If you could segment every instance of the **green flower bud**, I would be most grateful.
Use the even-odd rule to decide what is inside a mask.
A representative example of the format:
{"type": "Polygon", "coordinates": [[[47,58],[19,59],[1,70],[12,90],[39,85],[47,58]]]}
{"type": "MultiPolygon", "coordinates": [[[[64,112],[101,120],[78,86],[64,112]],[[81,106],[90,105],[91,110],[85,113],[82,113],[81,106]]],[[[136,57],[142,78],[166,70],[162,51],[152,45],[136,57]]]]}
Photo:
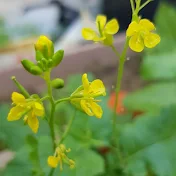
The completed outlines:
{"type": "Polygon", "coordinates": [[[32,62],[28,60],[22,60],[21,62],[24,68],[30,73],[34,75],[41,75],[41,74],[43,71],[40,67],[36,65],[32,62]]]}
{"type": "Polygon", "coordinates": [[[47,59],[52,57],[54,53],[54,49],[53,42],[50,40],[45,36],[40,36],[38,40],[35,45],[35,47],[36,51],[40,51],[42,53],[45,58],[47,58],[47,59]]]}
{"type": "Polygon", "coordinates": [[[52,80],[51,84],[53,88],[58,89],[65,87],[64,86],[64,80],[59,78],[55,78],[57,79],[52,80]]]}
{"type": "Polygon", "coordinates": [[[35,65],[36,66],[31,67],[30,73],[32,73],[34,75],[40,75],[44,72],[43,71],[39,66],[35,65]]]}
{"type": "Polygon", "coordinates": [[[44,57],[40,51],[36,50],[36,60],[38,61],[42,61],[40,60],[44,57]]]}
{"type": "Polygon", "coordinates": [[[25,69],[26,70],[31,73],[30,70],[32,69],[30,68],[36,65],[31,61],[29,60],[24,59],[26,60],[22,60],[21,63],[25,69]]]}
{"type": "Polygon", "coordinates": [[[47,67],[48,65],[48,68],[51,68],[53,64],[52,60],[50,58],[48,61],[47,67]]]}
{"type": "Polygon", "coordinates": [[[55,66],[59,65],[63,58],[64,54],[64,50],[60,50],[56,52],[52,58],[53,63],[53,67],[57,67],[55,66]]]}

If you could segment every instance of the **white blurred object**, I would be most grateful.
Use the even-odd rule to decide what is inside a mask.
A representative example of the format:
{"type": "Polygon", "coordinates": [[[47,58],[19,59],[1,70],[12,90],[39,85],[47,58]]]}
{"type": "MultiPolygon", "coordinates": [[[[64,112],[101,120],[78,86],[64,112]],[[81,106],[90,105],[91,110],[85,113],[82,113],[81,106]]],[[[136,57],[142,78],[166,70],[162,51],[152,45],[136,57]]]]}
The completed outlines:
{"type": "Polygon", "coordinates": [[[73,22],[68,28],[59,40],[59,41],[55,43],[55,48],[56,50],[60,49],[64,49],[67,53],[67,51],[69,52],[75,49],[76,46],[79,46],[80,42],[84,40],[83,39],[81,33],[83,27],[86,27],[95,28],[95,25],[94,18],[89,15],[90,14],[86,12],[88,11],[82,11],[81,13],[81,17],[80,17],[73,22]]]}
{"type": "Polygon", "coordinates": [[[79,10],[80,12],[80,17],[73,22],[68,28],[66,31],[55,45],[56,50],[61,48],[69,52],[73,50],[74,50],[75,47],[79,46],[80,42],[84,40],[83,39],[81,33],[83,27],[86,27],[95,28],[95,20],[92,14],[92,13],[91,9],[94,8],[98,9],[96,10],[97,12],[100,11],[100,8],[102,0],[58,0],[60,1],[64,4],[76,10],[79,10]]]}
{"type": "Polygon", "coordinates": [[[97,9],[101,6],[102,0],[57,0],[61,2],[68,7],[72,8],[73,9],[78,10],[82,9],[82,10],[86,8],[91,9],[97,8],[97,9]]]}

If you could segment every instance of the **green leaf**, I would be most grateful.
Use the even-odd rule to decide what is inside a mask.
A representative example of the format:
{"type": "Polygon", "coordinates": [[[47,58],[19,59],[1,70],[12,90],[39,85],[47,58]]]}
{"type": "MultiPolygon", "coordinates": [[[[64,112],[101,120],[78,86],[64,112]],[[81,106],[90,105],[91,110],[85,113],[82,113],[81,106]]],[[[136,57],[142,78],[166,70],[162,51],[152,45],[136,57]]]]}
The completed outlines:
{"type": "Polygon", "coordinates": [[[144,111],[155,112],[153,113],[160,111],[161,108],[166,107],[173,105],[176,105],[176,83],[172,83],[172,82],[170,83],[159,83],[147,86],[141,90],[132,93],[125,98],[124,104],[126,108],[133,111],[137,110],[138,111],[144,111]]]}
{"type": "Polygon", "coordinates": [[[176,176],[176,149],[175,151],[176,145],[176,110],[174,106],[170,108],[166,109],[158,116],[151,116],[149,113],[137,119],[134,123],[125,125],[121,130],[120,137],[120,143],[125,154],[126,170],[127,174],[131,174],[133,176],[139,175],[142,176],[146,176],[150,167],[150,173],[151,171],[158,176],[176,176]]]}
{"type": "Polygon", "coordinates": [[[71,170],[68,168],[67,170],[63,170],[63,173],[60,175],[63,176],[97,176],[99,174],[105,173],[104,172],[104,162],[103,158],[93,151],[89,150],[81,149],[83,150],[78,150],[77,152],[73,153],[71,158],[75,160],[76,164],[76,168],[72,170],[71,170]]]}
{"type": "Polygon", "coordinates": [[[0,108],[0,115],[1,113],[0,120],[0,141],[2,141],[5,145],[6,146],[10,149],[15,151],[19,150],[20,147],[24,145],[25,141],[25,139],[26,135],[30,134],[31,131],[30,130],[26,125],[25,127],[22,120],[16,121],[11,122],[7,121],[7,115],[10,110],[10,106],[6,105],[1,105],[0,108]]]}
{"type": "Polygon", "coordinates": [[[171,53],[164,53],[161,55],[149,55],[144,58],[142,65],[141,71],[142,77],[146,80],[164,79],[175,79],[176,77],[176,51],[171,53]]]}

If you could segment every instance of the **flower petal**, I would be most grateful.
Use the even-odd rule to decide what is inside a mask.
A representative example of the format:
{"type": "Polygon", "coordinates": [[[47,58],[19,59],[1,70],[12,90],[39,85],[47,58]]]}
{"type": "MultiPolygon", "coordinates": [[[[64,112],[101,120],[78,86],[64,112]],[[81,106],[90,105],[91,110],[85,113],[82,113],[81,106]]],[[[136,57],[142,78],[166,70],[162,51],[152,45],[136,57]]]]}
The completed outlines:
{"type": "Polygon", "coordinates": [[[140,19],[139,25],[141,25],[149,31],[155,30],[155,27],[153,23],[147,19],[142,19],[141,21],[140,19]]]}
{"type": "Polygon", "coordinates": [[[144,43],[142,38],[138,35],[135,35],[131,37],[129,43],[129,45],[132,50],[136,52],[141,52],[144,48],[144,43]]]}
{"type": "Polygon", "coordinates": [[[95,37],[97,37],[97,35],[95,31],[89,28],[83,28],[82,31],[82,37],[86,40],[94,40],[95,37]]]}
{"type": "Polygon", "coordinates": [[[40,117],[44,116],[44,109],[43,105],[38,102],[34,102],[33,105],[33,112],[36,116],[40,116],[40,117]]]}
{"type": "Polygon", "coordinates": [[[117,33],[119,29],[119,25],[117,20],[115,19],[110,20],[106,25],[104,30],[105,32],[105,33],[113,35],[117,33]]]}
{"type": "Polygon", "coordinates": [[[25,97],[21,94],[17,92],[13,92],[12,95],[12,99],[13,103],[17,104],[22,103],[26,102],[25,101],[25,97]]]}
{"type": "Polygon", "coordinates": [[[103,83],[100,79],[98,79],[94,80],[93,82],[91,82],[90,86],[89,93],[95,97],[100,96],[105,96],[106,95],[105,88],[104,84],[103,83]]]}
{"type": "Polygon", "coordinates": [[[19,106],[16,106],[12,108],[9,113],[7,119],[8,121],[12,121],[19,120],[22,116],[24,114],[25,110],[23,107],[19,106]]]}
{"type": "Polygon", "coordinates": [[[129,37],[135,35],[138,31],[139,33],[140,28],[139,24],[135,21],[134,21],[132,22],[131,22],[127,30],[126,35],[129,37]]]}
{"type": "Polygon", "coordinates": [[[27,122],[29,126],[35,134],[36,132],[37,134],[39,126],[39,122],[36,116],[34,115],[30,112],[29,114],[28,112],[28,117],[27,122]]]}
{"type": "Polygon", "coordinates": [[[159,35],[153,33],[149,33],[151,34],[145,36],[144,39],[144,43],[147,48],[152,48],[156,46],[160,41],[161,40],[159,35]]]}
{"type": "Polygon", "coordinates": [[[101,106],[100,106],[96,103],[92,101],[91,104],[91,108],[93,112],[93,113],[97,118],[101,118],[103,114],[103,110],[102,110],[101,106]]]}
{"type": "Polygon", "coordinates": [[[86,73],[82,75],[82,83],[86,94],[89,90],[89,81],[87,77],[87,74],[86,73]]]}
{"type": "Polygon", "coordinates": [[[51,156],[49,156],[47,161],[49,166],[53,168],[56,168],[57,166],[59,161],[57,157],[51,156]]]}
{"type": "Polygon", "coordinates": [[[102,31],[104,29],[107,19],[108,18],[104,15],[98,15],[96,18],[96,24],[98,29],[102,31]]]}
{"type": "Polygon", "coordinates": [[[93,116],[94,115],[92,111],[91,112],[91,107],[90,102],[89,102],[85,100],[81,100],[80,105],[81,103],[81,106],[85,113],[89,115],[89,116],[93,116]]]}

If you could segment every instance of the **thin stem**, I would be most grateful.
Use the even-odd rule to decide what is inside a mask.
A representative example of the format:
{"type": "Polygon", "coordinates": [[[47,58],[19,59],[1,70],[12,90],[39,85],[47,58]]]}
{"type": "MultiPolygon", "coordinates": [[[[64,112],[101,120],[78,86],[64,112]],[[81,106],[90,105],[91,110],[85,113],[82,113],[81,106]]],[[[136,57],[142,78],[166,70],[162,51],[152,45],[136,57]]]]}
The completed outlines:
{"type": "Polygon", "coordinates": [[[120,58],[120,54],[119,53],[114,46],[115,45],[112,45],[110,46],[116,55],[116,56],[120,58]]]}
{"type": "Polygon", "coordinates": [[[146,5],[155,0],[149,0],[147,1],[143,4],[140,6],[139,11],[143,9],[146,5]]]}
{"type": "Polygon", "coordinates": [[[135,8],[134,1],[132,0],[130,0],[132,11],[134,14],[135,8]]]}
{"type": "Polygon", "coordinates": [[[56,146],[55,141],[54,122],[55,105],[55,103],[52,93],[51,81],[50,76],[50,71],[46,73],[45,78],[48,90],[48,96],[50,100],[51,106],[51,110],[49,122],[50,130],[51,135],[53,143],[53,150],[55,151],[56,146]]]}
{"type": "Polygon", "coordinates": [[[49,121],[50,131],[53,143],[53,149],[55,152],[56,145],[55,140],[55,136],[54,123],[54,117],[55,109],[55,105],[52,105],[51,109],[51,113],[49,121]]]}
{"type": "Polygon", "coordinates": [[[53,168],[52,168],[49,173],[48,176],[52,176],[54,173],[55,169],[53,168]]]}
{"type": "Polygon", "coordinates": [[[40,99],[40,101],[42,101],[46,100],[50,98],[49,96],[46,96],[40,99]]]}
{"type": "Polygon", "coordinates": [[[61,102],[65,101],[69,101],[70,99],[70,97],[66,97],[68,98],[63,98],[56,101],[55,104],[56,105],[60,103],[61,102]]]}
{"type": "Polygon", "coordinates": [[[60,140],[59,143],[60,144],[63,142],[69,133],[73,123],[74,119],[75,119],[77,110],[75,108],[75,111],[71,119],[70,120],[66,130],[65,131],[60,140]]]}
{"type": "MultiPolygon", "coordinates": [[[[118,98],[121,87],[121,83],[123,75],[124,65],[126,57],[126,55],[128,47],[128,39],[126,39],[125,45],[119,60],[118,67],[117,78],[115,90],[116,92],[115,103],[114,107],[113,122],[112,137],[113,141],[116,135],[116,128],[117,120],[116,113],[116,109],[118,105],[118,98]]],[[[118,56],[117,53],[116,55],[118,56]]]]}

